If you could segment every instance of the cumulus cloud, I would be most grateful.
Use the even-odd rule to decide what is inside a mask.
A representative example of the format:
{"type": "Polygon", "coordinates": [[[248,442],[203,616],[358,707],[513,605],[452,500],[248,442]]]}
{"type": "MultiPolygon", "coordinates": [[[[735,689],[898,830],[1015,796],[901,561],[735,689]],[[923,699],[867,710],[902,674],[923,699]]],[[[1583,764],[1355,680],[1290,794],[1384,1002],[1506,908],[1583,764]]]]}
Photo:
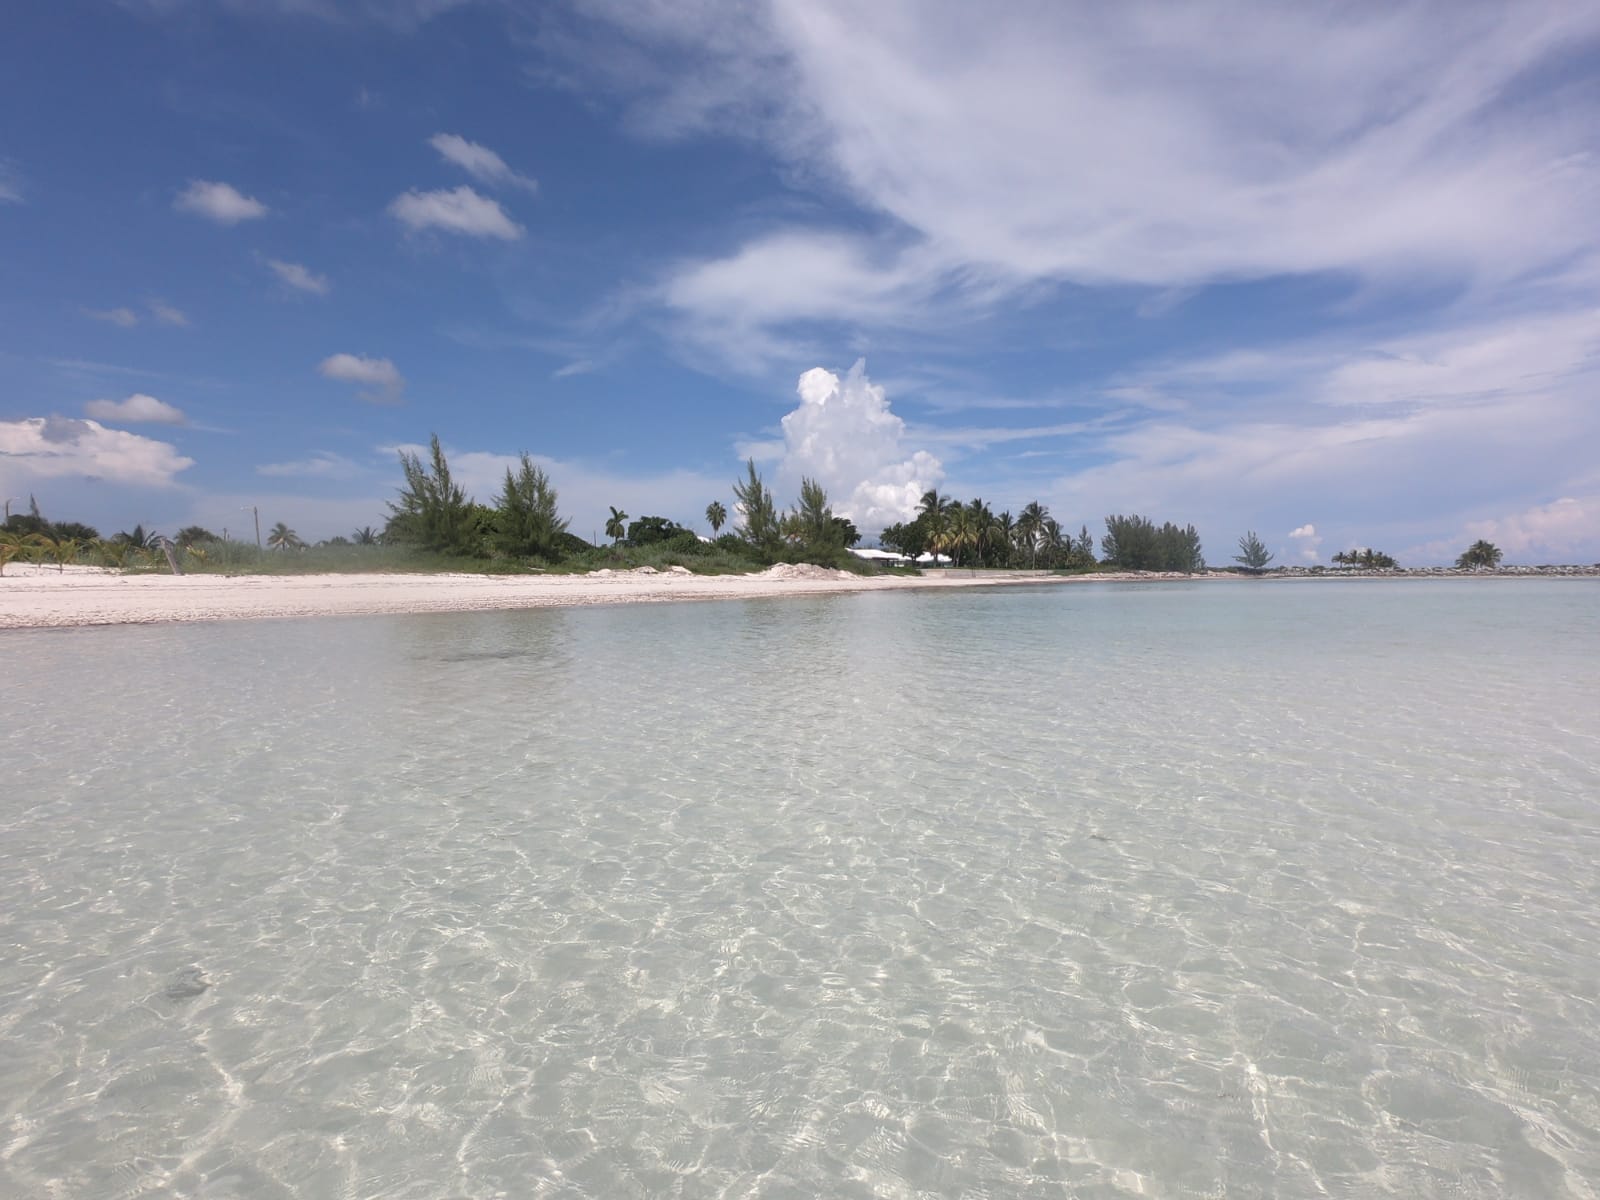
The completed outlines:
{"type": "Polygon", "coordinates": [[[1579,554],[1589,562],[1600,556],[1600,496],[1565,497],[1506,516],[1466,524],[1465,540],[1485,539],[1494,543],[1509,556],[1566,561],[1579,554]]]}
{"type": "Polygon", "coordinates": [[[435,229],[467,236],[515,240],[523,237],[524,229],[510,218],[496,201],[480,194],[470,187],[464,185],[451,190],[420,191],[412,190],[396,198],[388,208],[389,213],[413,232],[435,229]]]}
{"type": "Polygon", "coordinates": [[[7,474],[27,478],[51,478],[72,477],[148,487],[173,486],[177,474],[193,465],[194,460],[179,454],[173,445],[128,432],[108,429],[94,420],[55,416],[0,423],[0,462],[7,474]]]}
{"type": "Polygon", "coordinates": [[[1317,534],[1314,524],[1307,523],[1294,529],[1287,536],[1298,543],[1298,550],[1301,557],[1309,561],[1317,561],[1320,556],[1319,548],[1323,538],[1317,534]]]}
{"type": "Polygon", "coordinates": [[[203,217],[220,224],[231,225],[265,216],[269,210],[265,205],[253,198],[245,195],[228,183],[196,180],[177,196],[173,206],[179,210],[203,217]]]}
{"type": "Polygon", "coordinates": [[[122,423],[142,423],[180,425],[188,423],[185,414],[178,408],[147,394],[135,393],[120,401],[101,399],[91,400],[85,407],[86,416],[103,421],[122,423]]]}
{"type": "Polygon", "coordinates": [[[390,359],[368,357],[346,353],[337,353],[319,363],[318,371],[326,378],[362,385],[361,398],[373,402],[398,402],[404,387],[404,378],[390,359]]]}
{"type": "Polygon", "coordinates": [[[106,310],[82,309],[84,315],[96,320],[103,321],[124,328],[131,328],[139,324],[139,316],[131,309],[125,306],[106,310]]]}
{"type": "Polygon", "coordinates": [[[446,160],[459,167],[484,184],[491,186],[512,186],[531,192],[538,191],[537,181],[516,172],[492,149],[454,134],[440,133],[429,139],[429,144],[446,160]]]}
{"type": "Polygon", "coordinates": [[[274,259],[267,259],[267,265],[283,284],[293,289],[317,295],[326,295],[332,288],[327,276],[319,276],[303,265],[274,259]]]}
{"type": "Polygon", "coordinates": [[[776,469],[776,487],[793,492],[805,476],[816,480],[825,488],[835,513],[853,520],[865,535],[873,536],[881,527],[911,518],[921,495],[944,478],[943,464],[927,451],[908,447],[904,421],[892,412],[883,388],[872,384],[866,374],[864,361],[858,361],[843,379],[821,367],[804,372],[797,383],[800,405],[782,419],[783,452],[776,469]]]}

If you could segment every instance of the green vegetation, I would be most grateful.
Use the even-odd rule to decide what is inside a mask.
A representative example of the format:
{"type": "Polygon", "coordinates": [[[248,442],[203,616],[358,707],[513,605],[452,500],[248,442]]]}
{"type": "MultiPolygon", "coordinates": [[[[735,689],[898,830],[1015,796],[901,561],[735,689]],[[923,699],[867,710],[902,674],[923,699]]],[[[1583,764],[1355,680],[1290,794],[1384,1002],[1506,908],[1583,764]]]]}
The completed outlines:
{"type": "Polygon", "coordinates": [[[1500,564],[1503,556],[1502,551],[1490,542],[1480,539],[1472,544],[1456,561],[1456,567],[1463,569],[1497,568],[1500,564]]]}
{"type": "Polygon", "coordinates": [[[1252,530],[1239,540],[1239,546],[1241,553],[1235,557],[1234,561],[1239,563],[1247,572],[1258,573],[1264,570],[1274,557],[1252,530]]]}
{"type": "Polygon", "coordinates": [[[912,522],[892,525],[881,532],[880,542],[910,559],[930,552],[948,557],[957,566],[972,568],[1036,568],[1060,571],[1090,571],[1096,567],[1092,541],[1085,526],[1081,539],[1073,539],[1050,514],[1048,508],[1036,501],[1028,503],[1014,519],[1008,510],[996,515],[980,497],[964,504],[933,489],[923,494],[917,516],[912,522]]]}
{"type": "MultiPolygon", "coordinates": [[[[677,567],[706,574],[756,571],[778,563],[808,563],[869,573],[882,570],[848,553],[862,538],[853,522],[834,513],[820,481],[804,477],[794,507],[783,511],[751,459],[732,487],[733,507],[714,499],[703,511],[714,541],[662,515],[635,518],[613,505],[604,530],[611,543],[596,546],[571,533],[552,481],[525,451],[507,471],[493,506],[476,503],[454,479],[436,433],[426,455],[400,451],[402,482],[382,530],[367,526],[309,547],[283,520],[263,539],[270,552],[197,525],[185,526],[171,541],[140,523],[105,540],[89,525],[45,520],[30,496],[29,512],[10,514],[0,526],[0,570],[17,559],[65,567],[78,561],[134,571],[178,569],[206,573],[417,572],[460,571],[505,573],[677,567]],[[732,515],[738,522],[733,531],[722,532],[732,515]]],[[[881,544],[912,560],[932,551],[962,569],[1045,569],[1058,572],[1123,571],[1204,572],[1206,565],[1197,529],[1135,515],[1108,515],[1098,550],[1086,524],[1074,537],[1037,500],[998,514],[977,496],[965,503],[932,488],[922,495],[914,519],[882,529],[881,544]]],[[[1274,557],[1253,529],[1240,538],[1235,562],[1247,573],[1265,572],[1274,557]]],[[[1374,570],[1397,569],[1395,558],[1371,549],[1352,549],[1332,555],[1334,565],[1374,570]]],[[[1460,569],[1498,568],[1503,553],[1489,541],[1478,540],[1455,561],[1460,569]]]]}
{"type": "Polygon", "coordinates": [[[781,543],[781,533],[776,506],[771,493],[765,486],[751,459],[747,461],[747,479],[733,483],[733,491],[744,520],[742,536],[752,550],[761,555],[775,555],[781,543]]]}
{"type": "Polygon", "coordinates": [[[569,522],[559,516],[557,492],[542,469],[533,464],[529,455],[525,452],[520,455],[520,469],[514,474],[508,467],[496,512],[489,521],[489,540],[496,551],[510,558],[537,558],[552,562],[560,557],[569,522]]]}
{"type": "Polygon", "coordinates": [[[1396,569],[1399,563],[1388,554],[1367,549],[1343,551],[1331,556],[1331,560],[1335,565],[1354,567],[1365,569],[1396,569]]]}
{"type": "Polygon", "coordinates": [[[283,551],[303,549],[306,543],[291,529],[284,522],[278,522],[268,534],[266,541],[268,547],[277,551],[283,551]]]}
{"type": "Polygon", "coordinates": [[[472,506],[461,487],[453,482],[438,436],[433,434],[430,445],[431,467],[424,467],[418,455],[401,451],[399,457],[405,482],[397,501],[389,503],[391,513],[384,535],[386,541],[410,545],[437,553],[472,556],[478,552],[472,506]]]}
{"type": "Polygon", "coordinates": [[[1124,570],[1196,573],[1206,569],[1198,532],[1192,524],[1181,528],[1170,522],[1158,527],[1147,517],[1115,515],[1106,517],[1106,534],[1101,541],[1102,559],[1109,567],[1124,570]]]}

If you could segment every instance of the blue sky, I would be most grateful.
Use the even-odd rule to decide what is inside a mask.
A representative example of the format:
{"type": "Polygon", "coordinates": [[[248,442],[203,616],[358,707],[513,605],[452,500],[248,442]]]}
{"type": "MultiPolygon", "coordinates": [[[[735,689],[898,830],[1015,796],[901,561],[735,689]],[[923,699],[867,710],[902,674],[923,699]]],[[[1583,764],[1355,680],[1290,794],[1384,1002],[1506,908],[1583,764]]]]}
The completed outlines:
{"type": "Polygon", "coordinates": [[[394,453],[438,433],[472,492],[489,502],[507,462],[524,449],[546,465],[578,532],[601,529],[607,504],[698,524],[752,455],[786,500],[808,474],[873,534],[931,486],[1014,510],[1037,498],[1072,529],[1120,511],[1197,524],[1215,563],[1251,528],[1287,563],[1369,544],[1414,564],[1444,561],[1486,536],[1517,562],[1600,561],[1600,6],[1588,2],[1152,5],[551,0],[62,0],[7,6],[0,33],[0,495],[102,528],[246,527],[248,505],[314,539],[381,522],[399,477],[394,453]]]}

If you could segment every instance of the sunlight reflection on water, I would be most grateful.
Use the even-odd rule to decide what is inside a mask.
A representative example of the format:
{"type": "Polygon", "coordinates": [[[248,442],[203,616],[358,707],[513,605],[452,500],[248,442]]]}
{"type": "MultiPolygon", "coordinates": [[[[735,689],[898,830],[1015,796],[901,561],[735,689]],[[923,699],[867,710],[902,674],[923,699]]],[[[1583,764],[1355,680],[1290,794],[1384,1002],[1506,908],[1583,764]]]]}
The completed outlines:
{"type": "Polygon", "coordinates": [[[1135,586],[6,634],[5,763],[0,839],[0,1192],[24,1196],[857,1195],[1593,1195],[1600,1154],[1600,714],[1591,683],[1600,630],[1593,584],[1447,581],[1393,585],[1135,586]]]}

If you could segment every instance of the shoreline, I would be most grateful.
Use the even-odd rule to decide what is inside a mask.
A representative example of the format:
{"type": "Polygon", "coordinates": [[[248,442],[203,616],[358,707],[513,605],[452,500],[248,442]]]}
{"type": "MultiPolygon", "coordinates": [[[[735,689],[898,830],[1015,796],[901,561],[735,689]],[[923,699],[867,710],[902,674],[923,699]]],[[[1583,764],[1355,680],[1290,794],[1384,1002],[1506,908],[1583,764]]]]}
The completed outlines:
{"type": "Polygon", "coordinates": [[[895,591],[1145,582],[1269,583],[1303,579],[1600,578],[1600,567],[1506,568],[1491,572],[1433,568],[1373,572],[1292,570],[1255,577],[1225,572],[1199,574],[1122,572],[1064,576],[1041,572],[946,572],[916,576],[864,576],[824,568],[782,565],[757,574],[697,576],[681,568],[594,572],[586,575],[366,574],[264,575],[209,575],[124,574],[102,568],[70,567],[65,570],[14,563],[0,579],[0,630],[34,629],[329,616],[385,615],[506,610],[614,604],[772,598],[895,591]]]}

